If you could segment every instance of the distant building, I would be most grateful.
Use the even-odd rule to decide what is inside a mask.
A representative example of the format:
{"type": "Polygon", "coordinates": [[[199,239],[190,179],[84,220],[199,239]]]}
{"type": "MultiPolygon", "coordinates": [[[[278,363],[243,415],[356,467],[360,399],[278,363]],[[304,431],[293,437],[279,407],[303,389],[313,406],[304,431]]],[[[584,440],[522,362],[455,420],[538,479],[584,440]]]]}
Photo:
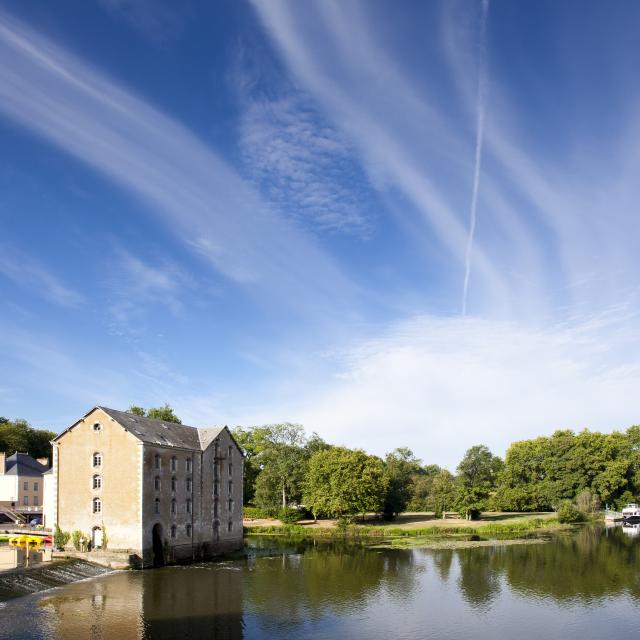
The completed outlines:
{"type": "Polygon", "coordinates": [[[42,515],[43,495],[43,475],[49,468],[49,458],[35,459],[26,453],[17,452],[7,458],[5,452],[0,452],[0,512],[5,518],[13,520],[30,520],[33,516],[38,518],[42,515]]]}
{"type": "Polygon", "coordinates": [[[54,439],[51,496],[54,507],[44,506],[49,519],[64,531],[80,530],[89,537],[94,549],[107,546],[109,550],[128,551],[141,566],[159,565],[169,560],[184,560],[211,556],[242,547],[243,455],[227,427],[201,429],[147,418],[102,407],[96,407],[54,439]]]}

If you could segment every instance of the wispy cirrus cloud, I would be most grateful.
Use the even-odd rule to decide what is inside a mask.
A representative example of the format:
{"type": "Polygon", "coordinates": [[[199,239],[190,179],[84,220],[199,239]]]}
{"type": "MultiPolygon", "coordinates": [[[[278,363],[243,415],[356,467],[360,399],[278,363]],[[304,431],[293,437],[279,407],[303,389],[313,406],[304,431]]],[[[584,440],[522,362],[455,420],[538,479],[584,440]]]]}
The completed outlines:
{"type": "Polygon", "coordinates": [[[5,13],[0,13],[0,113],[61,148],[106,176],[138,197],[147,207],[149,214],[168,226],[187,246],[207,259],[221,274],[259,296],[277,296],[284,304],[295,304],[302,314],[329,300],[347,299],[353,288],[332,260],[303,233],[280,216],[217,154],[186,128],[169,118],[50,41],[34,32],[5,13]]]}
{"type": "MultiPolygon", "coordinates": [[[[293,77],[322,107],[324,115],[354,141],[372,182],[380,191],[398,194],[407,201],[406,214],[424,219],[424,245],[446,273],[460,272],[456,290],[449,286],[452,296],[458,297],[464,281],[468,202],[473,190],[475,128],[477,117],[478,37],[482,26],[481,3],[452,2],[429,5],[429,18],[435,26],[434,33],[419,44],[420,65],[409,65],[403,57],[404,34],[385,23],[378,7],[361,2],[296,2],[254,0],[253,4],[267,32],[293,77]],[[432,250],[432,235],[447,251],[447,258],[432,250]]],[[[516,97],[503,87],[493,57],[490,29],[486,47],[486,72],[490,78],[491,90],[484,130],[483,177],[476,207],[484,222],[476,236],[468,265],[474,267],[469,296],[470,313],[526,316],[552,314],[559,303],[597,306],[616,302],[640,272],[637,253],[630,238],[637,236],[632,204],[640,194],[639,181],[630,179],[625,168],[637,161],[638,126],[627,118],[620,118],[605,149],[594,127],[592,155],[583,157],[569,146],[555,154],[543,153],[516,97]],[[607,266],[607,272],[567,295],[567,288],[593,270],[594,259],[607,266]]]]}
{"type": "MultiPolygon", "coordinates": [[[[464,257],[467,235],[460,190],[451,191],[443,185],[460,182],[460,175],[465,175],[470,194],[473,156],[473,145],[456,122],[451,103],[437,104],[407,75],[400,64],[390,56],[370,24],[370,13],[362,3],[318,2],[314,3],[266,2],[255,0],[254,5],[265,27],[297,81],[321,104],[327,117],[349,135],[359,152],[372,184],[382,192],[389,191],[400,194],[425,223],[425,247],[436,238],[457,264],[462,284],[464,257]]],[[[486,247],[479,241],[473,254],[480,284],[488,300],[499,306],[508,305],[508,286],[501,271],[487,255],[486,247]]]]}
{"type": "Polygon", "coordinates": [[[133,253],[121,246],[115,246],[109,260],[109,268],[105,284],[108,295],[108,310],[112,319],[111,332],[129,338],[140,337],[144,331],[145,320],[152,314],[164,309],[177,318],[183,314],[186,299],[192,294],[195,288],[195,281],[182,267],[167,259],[151,261],[133,253]]]}
{"type": "Polygon", "coordinates": [[[243,112],[240,128],[240,143],[244,160],[262,193],[282,211],[306,225],[321,231],[338,231],[367,235],[373,222],[371,213],[366,211],[366,205],[371,199],[368,186],[354,155],[354,151],[349,140],[324,120],[314,107],[303,95],[292,93],[279,98],[257,97],[247,96],[243,101],[243,112]]]}
{"type": "Polygon", "coordinates": [[[80,306],[84,301],[84,296],[64,283],[54,274],[49,266],[45,266],[29,255],[7,246],[0,246],[0,275],[10,280],[22,288],[33,292],[40,297],[61,306],[73,308],[80,306]]]}

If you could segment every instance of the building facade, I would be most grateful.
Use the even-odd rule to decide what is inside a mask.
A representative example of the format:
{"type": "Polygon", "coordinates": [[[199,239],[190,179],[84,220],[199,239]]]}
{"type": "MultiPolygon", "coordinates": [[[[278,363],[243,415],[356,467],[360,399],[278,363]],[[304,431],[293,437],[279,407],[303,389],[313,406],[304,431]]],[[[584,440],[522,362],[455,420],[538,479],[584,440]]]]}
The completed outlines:
{"type": "Polygon", "coordinates": [[[202,429],[148,418],[97,406],[53,440],[53,468],[52,509],[44,508],[62,531],[80,530],[95,548],[129,552],[133,564],[148,566],[207,557],[241,548],[243,543],[242,513],[243,455],[227,427],[202,429]]]}
{"type": "Polygon", "coordinates": [[[6,514],[14,514],[28,521],[33,517],[40,517],[42,513],[44,486],[43,475],[48,469],[48,458],[35,459],[26,453],[16,453],[8,457],[0,451],[0,506],[6,514]]]}

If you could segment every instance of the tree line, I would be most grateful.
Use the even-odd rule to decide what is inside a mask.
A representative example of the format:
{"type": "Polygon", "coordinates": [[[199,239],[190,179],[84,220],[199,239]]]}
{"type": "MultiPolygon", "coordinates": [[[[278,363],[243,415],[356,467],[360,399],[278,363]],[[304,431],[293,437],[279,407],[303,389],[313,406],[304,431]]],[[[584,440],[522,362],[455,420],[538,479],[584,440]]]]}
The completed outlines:
{"type": "Polygon", "coordinates": [[[50,441],[58,435],[51,431],[33,428],[26,420],[20,418],[12,420],[6,417],[0,416],[0,452],[5,452],[7,457],[12,455],[17,452],[27,453],[36,459],[46,457],[51,461],[51,448],[50,441]]]}
{"type": "Polygon", "coordinates": [[[383,458],[371,455],[362,450],[331,445],[315,434],[307,436],[302,426],[287,423],[248,428],[237,427],[231,431],[245,453],[245,504],[256,507],[266,514],[290,516],[290,510],[301,507],[314,517],[349,517],[372,512],[391,519],[403,511],[433,511],[438,517],[448,510],[470,519],[476,518],[484,511],[548,511],[575,507],[582,512],[595,511],[605,504],[618,508],[640,496],[640,426],[633,426],[625,431],[606,434],[585,430],[578,433],[568,430],[558,431],[551,435],[512,443],[503,459],[481,444],[469,448],[454,473],[435,464],[425,464],[406,447],[396,448],[383,458]]]}

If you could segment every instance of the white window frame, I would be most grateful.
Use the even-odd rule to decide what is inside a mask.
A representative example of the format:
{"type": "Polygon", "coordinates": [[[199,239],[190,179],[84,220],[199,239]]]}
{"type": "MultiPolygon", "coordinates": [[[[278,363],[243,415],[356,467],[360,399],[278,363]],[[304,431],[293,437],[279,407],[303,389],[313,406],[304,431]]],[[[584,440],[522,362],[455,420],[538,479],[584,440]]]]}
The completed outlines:
{"type": "Polygon", "coordinates": [[[102,468],[103,462],[103,456],[101,452],[94,452],[92,455],[92,468],[97,469],[102,468]]]}
{"type": "Polygon", "coordinates": [[[93,515],[97,515],[102,514],[102,499],[98,497],[94,497],[92,500],[92,511],[93,515]]]}
{"type": "Polygon", "coordinates": [[[93,491],[98,491],[102,490],[103,483],[102,480],[102,476],[99,474],[94,474],[92,477],[92,482],[91,487],[93,491]],[[96,486],[96,485],[96,480],[98,484],[98,486],[96,486]]]}

